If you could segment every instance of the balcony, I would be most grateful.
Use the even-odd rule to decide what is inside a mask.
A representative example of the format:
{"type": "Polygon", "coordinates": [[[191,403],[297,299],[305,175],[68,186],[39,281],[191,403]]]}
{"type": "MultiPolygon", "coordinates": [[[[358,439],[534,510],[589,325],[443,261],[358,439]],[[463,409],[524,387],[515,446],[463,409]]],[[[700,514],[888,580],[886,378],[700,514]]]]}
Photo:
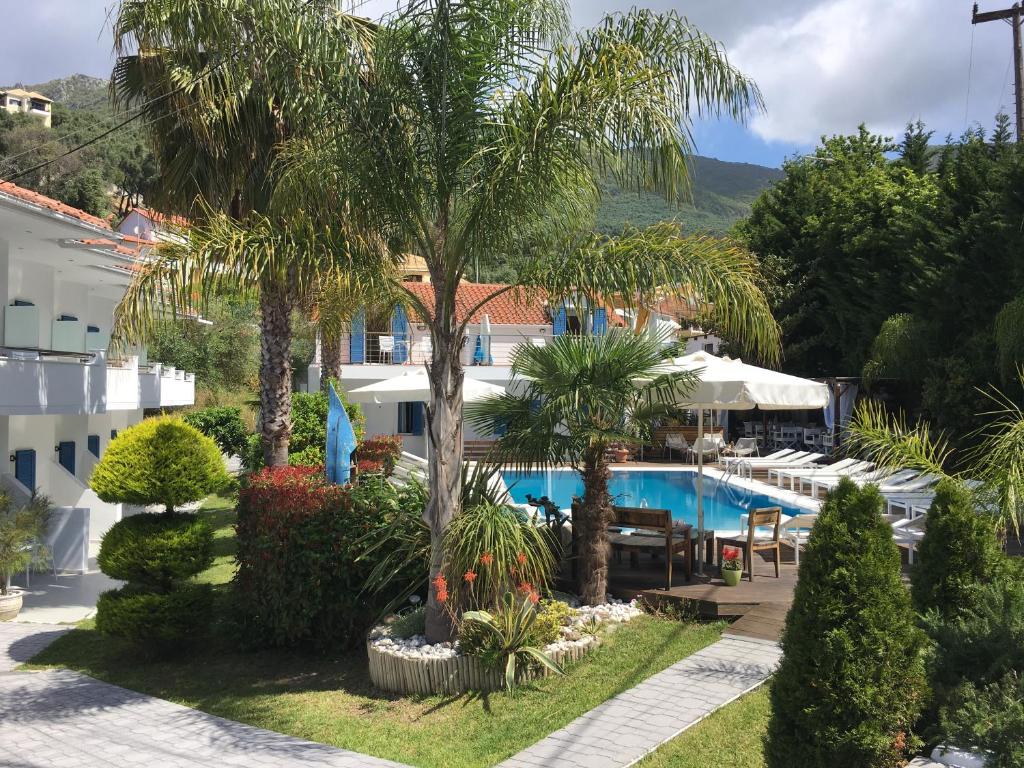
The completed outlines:
{"type": "Polygon", "coordinates": [[[195,401],[195,374],[178,370],[173,367],[155,363],[139,371],[140,408],[157,408],[192,405],[195,401]]]}
{"type": "Polygon", "coordinates": [[[91,414],[104,412],[106,405],[107,367],[104,353],[81,354],[0,348],[0,415],[91,414]]]}
{"type": "MultiPolygon", "coordinates": [[[[404,338],[392,334],[369,332],[362,335],[362,360],[358,361],[358,352],[352,355],[352,344],[344,344],[345,352],[349,353],[346,360],[343,355],[343,363],[351,365],[423,365],[431,360],[431,340],[429,335],[417,331],[404,338]]],[[[461,360],[464,366],[489,366],[506,367],[510,365],[513,352],[518,345],[527,344],[543,346],[552,342],[551,328],[530,328],[535,332],[505,333],[493,333],[488,336],[482,336],[472,329],[467,335],[467,342],[462,351],[461,360]]]]}

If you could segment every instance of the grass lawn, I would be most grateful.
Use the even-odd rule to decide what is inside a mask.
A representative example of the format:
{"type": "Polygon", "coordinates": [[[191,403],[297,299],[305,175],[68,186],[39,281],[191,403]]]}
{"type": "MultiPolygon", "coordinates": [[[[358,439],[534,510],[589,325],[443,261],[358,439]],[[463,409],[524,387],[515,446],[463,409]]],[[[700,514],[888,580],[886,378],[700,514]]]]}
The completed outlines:
{"type": "MultiPolygon", "coordinates": [[[[121,641],[100,636],[87,621],[34,658],[32,666],[64,666],[119,685],[191,706],[217,715],[288,734],[426,768],[465,768],[491,766],[542,738],[608,698],[631,687],[682,658],[718,639],[724,625],[695,625],[651,617],[641,617],[609,634],[602,646],[562,678],[540,680],[513,695],[408,698],[380,693],[369,684],[364,650],[318,657],[291,651],[242,652],[234,649],[226,638],[215,636],[176,660],[157,661],[146,658],[121,641]]],[[[217,560],[200,578],[224,586],[233,574],[234,535],[231,502],[213,497],[204,507],[217,529],[217,560]]],[[[225,585],[222,600],[230,598],[225,585]]]]}
{"type": "Polygon", "coordinates": [[[763,755],[762,740],[767,729],[770,710],[767,686],[763,686],[729,705],[713,713],[709,717],[666,744],[637,765],[641,768],[703,768],[714,765],[727,765],[731,768],[762,768],[766,765],[763,755]]]}

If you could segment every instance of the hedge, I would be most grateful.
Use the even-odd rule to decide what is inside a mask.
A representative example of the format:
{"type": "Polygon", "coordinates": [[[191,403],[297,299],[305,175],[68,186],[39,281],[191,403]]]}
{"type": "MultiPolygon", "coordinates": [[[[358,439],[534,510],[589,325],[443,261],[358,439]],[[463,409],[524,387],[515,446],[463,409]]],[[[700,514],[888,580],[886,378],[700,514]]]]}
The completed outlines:
{"type": "Polygon", "coordinates": [[[213,533],[209,525],[195,515],[177,513],[170,515],[141,514],[128,517],[114,524],[103,536],[97,560],[101,571],[110,577],[160,591],[169,591],[176,581],[184,580],[201,572],[210,566],[213,560],[213,533]]]}
{"type": "Polygon", "coordinates": [[[166,593],[156,593],[130,585],[101,594],[97,602],[96,627],[98,631],[145,645],[153,652],[167,654],[186,648],[204,636],[212,618],[213,608],[213,592],[211,584],[185,583],[166,593]]]}
{"type": "Polygon", "coordinates": [[[394,590],[369,593],[363,589],[378,561],[367,543],[399,519],[419,519],[421,508],[408,515],[410,505],[421,505],[423,495],[411,489],[399,491],[384,480],[369,480],[354,487],[327,484],[322,467],[280,467],[264,469],[250,477],[247,487],[241,489],[237,527],[238,569],[233,586],[245,637],[254,644],[276,646],[308,644],[318,647],[351,645],[357,643],[397,592],[427,572],[427,563],[415,558],[401,564],[393,578],[394,590]]]}

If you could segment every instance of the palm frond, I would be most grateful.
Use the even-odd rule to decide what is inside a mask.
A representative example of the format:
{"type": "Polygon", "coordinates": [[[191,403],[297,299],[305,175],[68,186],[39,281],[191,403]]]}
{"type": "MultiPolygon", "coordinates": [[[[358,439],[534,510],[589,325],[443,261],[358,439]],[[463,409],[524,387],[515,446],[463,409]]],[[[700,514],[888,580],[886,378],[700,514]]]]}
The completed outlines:
{"type": "Polygon", "coordinates": [[[848,452],[863,456],[880,467],[893,470],[914,469],[941,477],[950,475],[947,468],[953,451],[942,434],[934,435],[925,421],[910,426],[902,414],[890,415],[881,403],[873,400],[865,400],[857,406],[847,428],[848,452]]]}

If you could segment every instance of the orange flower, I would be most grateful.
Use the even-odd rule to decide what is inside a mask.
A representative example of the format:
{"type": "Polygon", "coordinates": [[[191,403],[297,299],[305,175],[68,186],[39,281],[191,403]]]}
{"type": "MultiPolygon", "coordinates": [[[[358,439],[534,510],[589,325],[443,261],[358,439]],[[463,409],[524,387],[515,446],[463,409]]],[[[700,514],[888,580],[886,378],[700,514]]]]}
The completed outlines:
{"type": "Polygon", "coordinates": [[[471,569],[464,574],[464,580],[468,583],[472,584],[475,580],[477,578],[477,574],[471,569]]]}
{"type": "Polygon", "coordinates": [[[443,603],[448,600],[448,593],[447,589],[442,588],[437,591],[436,595],[438,602],[443,603]]]}
{"type": "Polygon", "coordinates": [[[517,556],[517,560],[520,565],[524,565],[527,561],[527,557],[525,553],[519,552],[517,556]]]}
{"type": "Polygon", "coordinates": [[[534,591],[533,585],[525,581],[518,584],[518,590],[525,595],[527,595],[534,591]]]}
{"type": "Polygon", "coordinates": [[[486,552],[481,556],[480,561],[481,563],[486,566],[490,565],[494,559],[493,555],[489,552],[486,552]]]}
{"type": "Polygon", "coordinates": [[[447,584],[446,580],[442,574],[439,572],[431,582],[435,587],[439,591],[443,589],[447,589],[447,584]]]}
{"type": "Polygon", "coordinates": [[[539,595],[536,590],[531,590],[529,593],[528,598],[530,602],[536,605],[540,599],[539,595]]]}

